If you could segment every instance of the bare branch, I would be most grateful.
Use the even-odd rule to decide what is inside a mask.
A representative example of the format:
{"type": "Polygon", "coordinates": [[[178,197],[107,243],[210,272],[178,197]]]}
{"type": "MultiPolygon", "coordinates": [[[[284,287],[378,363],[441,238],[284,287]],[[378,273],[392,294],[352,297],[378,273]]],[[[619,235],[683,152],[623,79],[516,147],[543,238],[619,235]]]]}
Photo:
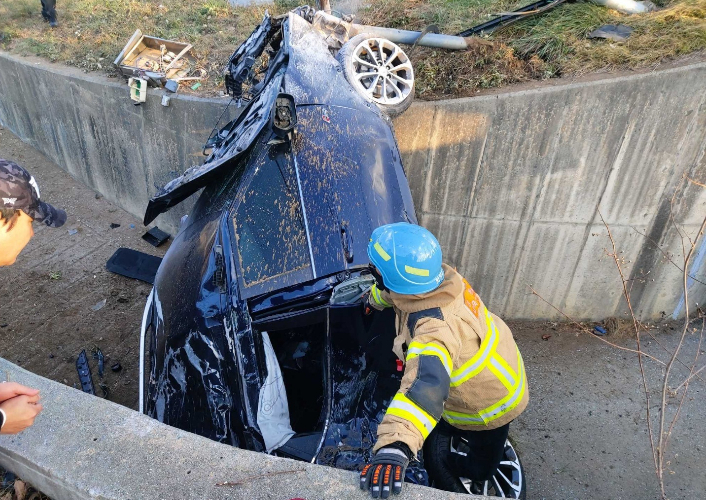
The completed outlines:
{"type": "MultiPolygon", "coordinates": [[[[705,369],[706,365],[703,365],[702,367],[695,371],[691,373],[691,375],[675,389],[672,392],[677,393],[683,386],[688,384],[691,380],[693,378],[699,374],[699,373],[705,369]]],[[[701,335],[701,340],[702,338],[702,333],[701,335]]]]}
{"type": "MultiPolygon", "coordinates": [[[[680,414],[680,411],[687,395],[689,387],[688,385],[693,375],[691,375],[681,386],[685,385],[685,389],[682,395],[675,414],[673,419],[669,427],[667,434],[669,439],[670,437],[673,429],[677,421],[680,414]]],[[[694,367],[701,351],[702,342],[703,334],[705,327],[705,318],[703,318],[703,325],[699,337],[698,346],[696,351],[696,355],[695,359],[693,363],[693,367],[694,367]]],[[[665,450],[669,441],[668,438],[664,444],[663,452],[665,453],[665,450]]],[[[706,367],[704,365],[701,369],[697,370],[696,374],[700,371],[706,367]]]]}
{"type": "MultiPolygon", "coordinates": [[[[649,241],[654,244],[659,251],[660,251],[669,262],[681,272],[683,272],[683,270],[679,265],[674,262],[667,252],[662,249],[658,243],[653,240],[647,235],[641,232],[634,227],[631,228],[640,235],[644,236],[649,241]]],[[[706,286],[706,283],[697,279],[693,276],[690,276],[690,278],[699,283],[706,286]]]]}
{"type": "Polygon", "coordinates": [[[641,374],[646,402],[647,423],[647,427],[652,454],[654,461],[655,470],[657,475],[661,492],[661,497],[665,500],[665,494],[662,474],[663,470],[663,463],[660,456],[657,456],[657,449],[653,435],[650,407],[650,397],[643,359],[641,355],[641,348],[639,322],[636,318],[630,298],[630,293],[627,287],[624,274],[619,261],[616,245],[609,227],[598,208],[596,209],[605,227],[612,246],[613,253],[611,255],[616,265],[621,280],[624,296],[627,302],[628,308],[632,318],[636,337],[638,356],[638,361],[641,374]]]}
{"type": "Polygon", "coordinates": [[[693,184],[704,188],[707,186],[706,185],[689,177],[687,173],[684,173],[683,175],[683,179],[684,178],[693,184]]]}
{"type": "Polygon", "coordinates": [[[658,443],[658,447],[659,459],[662,463],[664,451],[667,445],[665,441],[666,436],[664,436],[666,399],[668,391],[668,382],[672,366],[678,355],[682,346],[690,321],[690,317],[688,303],[688,290],[687,279],[689,262],[695,248],[700,237],[704,231],[706,219],[704,219],[700,229],[691,245],[689,250],[685,255],[683,270],[684,287],[683,292],[685,311],[685,320],[680,340],[671,358],[665,368],[662,390],[661,411],[659,425],[660,433],[658,443]]]}

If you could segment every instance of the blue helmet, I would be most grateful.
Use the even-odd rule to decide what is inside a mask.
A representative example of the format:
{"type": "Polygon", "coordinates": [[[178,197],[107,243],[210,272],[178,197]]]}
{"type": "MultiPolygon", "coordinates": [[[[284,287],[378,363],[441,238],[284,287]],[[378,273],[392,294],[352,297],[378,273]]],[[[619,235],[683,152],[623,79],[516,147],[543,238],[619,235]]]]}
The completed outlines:
{"type": "Polygon", "coordinates": [[[444,278],[444,272],[442,268],[442,253],[439,243],[433,234],[424,228],[418,225],[402,222],[380,226],[373,231],[367,250],[369,259],[381,274],[383,282],[388,289],[396,293],[407,295],[421,294],[429,292],[437,288],[442,282],[444,278]]]}

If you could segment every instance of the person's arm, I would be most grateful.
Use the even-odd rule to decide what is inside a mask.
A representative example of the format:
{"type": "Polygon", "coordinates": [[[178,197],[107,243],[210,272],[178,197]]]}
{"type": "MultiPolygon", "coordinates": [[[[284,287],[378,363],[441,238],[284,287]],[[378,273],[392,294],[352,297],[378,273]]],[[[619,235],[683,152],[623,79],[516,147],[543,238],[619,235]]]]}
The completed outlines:
{"type": "Polygon", "coordinates": [[[377,431],[378,439],[373,449],[375,454],[371,462],[361,471],[360,486],[362,490],[370,490],[372,497],[377,498],[399,493],[402,487],[403,476],[409,462],[421,448],[425,439],[435,427],[442,415],[445,401],[448,397],[451,371],[460,347],[460,341],[443,318],[441,310],[437,308],[408,315],[408,328],[414,331],[414,339],[408,346],[405,371],[399,390],[393,399],[377,431]]]}
{"type": "Polygon", "coordinates": [[[35,418],[42,411],[42,406],[39,402],[40,398],[38,390],[13,382],[4,382],[0,384],[0,434],[15,434],[20,432],[33,424],[35,418]]]}
{"type": "Polygon", "coordinates": [[[405,369],[399,390],[392,401],[378,429],[378,439],[373,449],[378,450],[392,443],[401,442],[406,444],[414,455],[422,448],[423,442],[439,421],[443,412],[444,404],[449,395],[450,374],[461,345],[461,341],[444,320],[441,311],[438,308],[418,313],[410,314],[409,325],[414,332],[414,339],[408,346],[405,369]]]}
{"type": "Polygon", "coordinates": [[[368,298],[368,304],[375,309],[379,311],[392,307],[392,303],[389,294],[389,292],[378,289],[374,283],[370,290],[368,298]]]}
{"type": "Polygon", "coordinates": [[[35,396],[20,395],[5,401],[0,405],[3,415],[3,423],[0,429],[0,434],[17,434],[33,424],[36,417],[43,409],[42,405],[39,402],[40,397],[37,393],[35,396]]]}

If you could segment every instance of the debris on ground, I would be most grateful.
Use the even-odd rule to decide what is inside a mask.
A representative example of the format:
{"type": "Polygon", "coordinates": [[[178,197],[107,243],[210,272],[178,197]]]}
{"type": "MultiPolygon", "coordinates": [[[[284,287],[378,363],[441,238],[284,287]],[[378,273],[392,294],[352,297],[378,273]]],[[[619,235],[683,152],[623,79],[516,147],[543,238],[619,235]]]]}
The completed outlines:
{"type": "Polygon", "coordinates": [[[119,361],[111,366],[111,370],[114,372],[119,372],[122,368],[122,366],[119,361]]]}
{"type": "Polygon", "coordinates": [[[87,356],[85,350],[82,350],[76,361],[76,367],[80,382],[83,392],[93,395],[95,395],[95,390],[87,356]]]}
{"type": "Polygon", "coordinates": [[[104,366],[105,358],[100,348],[96,347],[92,351],[92,357],[97,360],[98,368],[98,374],[101,379],[104,375],[104,366]]]}
{"type": "Polygon", "coordinates": [[[104,299],[100,301],[93,306],[91,308],[92,311],[98,311],[103,308],[106,304],[107,300],[105,299],[104,299]]]}
{"type": "Polygon", "coordinates": [[[114,61],[114,65],[123,76],[144,79],[152,87],[162,87],[167,79],[173,79],[187,76],[193,68],[194,62],[190,54],[192,47],[190,43],[185,43],[144,35],[141,30],[137,29],[114,61]]]}
{"type": "Polygon", "coordinates": [[[111,229],[114,229],[120,227],[120,224],[116,223],[111,223],[110,226],[111,229]]]}
{"type": "Polygon", "coordinates": [[[111,272],[119,275],[153,284],[158,268],[162,260],[161,258],[135,250],[126,248],[119,248],[109,259],[106,264],[106,269],[111,272]]]}
{"type": "Polygon", "coordinates": [[[170,92],[174,93],[178,92],[179,84],[176,80],[168,79],[165,84],[165,89],[170,92]]]}
{"type": "Polygon", "coordinates": [[[550,339],[553,336],[550,334],[543,334],[542,337],[542,339],[546,341],[550,339]]]}
{"type": "Polygon", "coordinates": [[[601,326],[595,326],[593,332],[594,334],[598,336],[602,336],[607,334],[607,330],[601,326]]]}
{"type": "Polygon", "coordinates": [[[130,97],[137,105],[146,101],[147,93],[147,81],[141,78],[136,78],[132,77],[128,79],[128,84],[130,91],[130,97]]]}
{"type": "Polygon", "coordinates": [[[649,0],[642,1],[628,0],[591,0],[592,2],[617,11],[624,14],[639,14],[646,13],[657,10],[657,6],[649,0]]]}
{"type": "Polygon", "coordinates": [[[170,238],[170,234],[165,232],[161,230],[156,226],[151,229],[144,234],[142,238],[153,246],[158,247],[164,243],[170,238]]]}
{"type": "Polygon", "coordinates": [[[73,235],[78,233],[78,230],[76,229],[69,229],[68,232],[69,235],[73,235]]]}
{"type": "Polygon", "coordinates": [[[593,39],[599,38],[602,39],[609,39],[615,41],[621,42],[625,41],[629,38],[633,31],[629,26],[623,25],[614,25],[606,24],[588,34],[586,38],[593,39]]]}

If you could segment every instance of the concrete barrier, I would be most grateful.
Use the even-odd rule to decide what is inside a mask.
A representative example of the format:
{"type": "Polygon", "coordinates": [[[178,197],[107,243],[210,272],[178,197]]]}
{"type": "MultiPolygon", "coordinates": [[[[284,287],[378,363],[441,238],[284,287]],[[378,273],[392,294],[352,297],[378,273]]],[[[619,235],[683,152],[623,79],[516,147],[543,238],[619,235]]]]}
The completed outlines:
{"type": "MultiPolygon", "coordinates": [[[[705,63],[646,73],[440,102],[418,102],[394,124],[420,221],[440,238],[446,259],[466,275],[491,309],[507,318],[555,319],[561,316],[528,291],[527,284],[576,319],[599,319],[627,314],[616,266],[604,251],[611,247],[597,210],[604,216],[624,257],[623,270],[632,281],[632,301],[640,320],[680,314],[682,307],[682,275],[666,257],[680,265],[681,241],[670,217],[671,196],[680,185],[674,220],[690,233],[697,231],[705,214],[705,190],[682,180],[684,174],[705,181],[705,63]]],[[[0,123],[56,161],[62,168],[138,217],[156,188],[201,159],[201,147],[223,108],[226,101],[176,96],[168,109],[160,106],[160,91],[149,91],[148,102],[137,107],[129,102],[126,86],[65,68],[0,53],[0,123]]],[[[158,224],[173,231],[192,202],[191,198],[158,219],[158,224]]],[[[690,304],[705,304],[705,285],[690,279],[690,304]]],[[[704,243],[692,261],[698,280],[705,282],[704,243]]]]}
{"type": "MultiPolygon", "coordinates": [[[[39,389],[44,409],[32,427],[15,436],[0,435],[0,464],[55,500],[129,500],[215,499],[286,500],[294,498],[346,500],[363,500],[369,497],[359,489],[356,473],[296,461],[238,449],[165,425],[125,407],[35,375],[1,358],[0,371],[14,381],[39,389]],[[238,483],[230,486],[216,486],[225,482],[238,483]]],[[[430,500],[474,499],[483,497],[454,494],[420,486],[406,484],[404,493],[407,499],[430,500]]]]}

